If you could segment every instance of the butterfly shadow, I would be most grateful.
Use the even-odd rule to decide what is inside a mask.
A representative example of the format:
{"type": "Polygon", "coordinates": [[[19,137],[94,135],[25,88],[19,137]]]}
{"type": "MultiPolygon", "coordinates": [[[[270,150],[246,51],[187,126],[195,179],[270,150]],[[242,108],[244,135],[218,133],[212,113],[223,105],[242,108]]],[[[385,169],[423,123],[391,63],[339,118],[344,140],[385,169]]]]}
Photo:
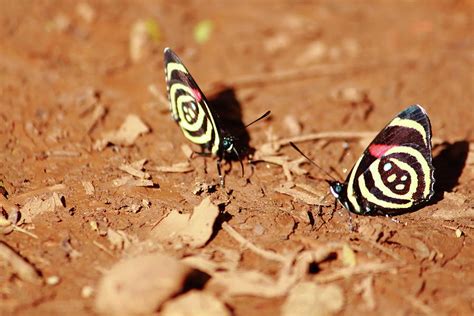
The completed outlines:
{"type": "Polygon", "coordinates": [[[459,141],[452,143],[444,143],[440,145],[442,149],[433,159],[433,164],[435,169],[434,174],[435,181],[434,188],[434,195],[430,203],[431,204],[435,204],[441,200],[442,200],[445,192],[451,192],[459,183],[459,179],[465,166],[469,150],[469,142],[465,141],[459,141]]]}
{"type": "MultiPolygon", "coordinates": [[[[224,133],[224,135],[231,135],[235,137],[234,144],[235,147],[239,153],[240,157],[242,158],[252,153],[253,149],[251,149],[249,145],[250,137],[246,129],[246,126],[242,120],[242,110],[240,102],[237,99],[234,89],[230,88],[224,88],[224,89],[211,96],[209,100],[210,106],[218,118],[218,122],[217,123],[224,133]]],[[[230,157],[226,157],[227,159],[235,161],[239,158],[232,154],[230,157]]]]}

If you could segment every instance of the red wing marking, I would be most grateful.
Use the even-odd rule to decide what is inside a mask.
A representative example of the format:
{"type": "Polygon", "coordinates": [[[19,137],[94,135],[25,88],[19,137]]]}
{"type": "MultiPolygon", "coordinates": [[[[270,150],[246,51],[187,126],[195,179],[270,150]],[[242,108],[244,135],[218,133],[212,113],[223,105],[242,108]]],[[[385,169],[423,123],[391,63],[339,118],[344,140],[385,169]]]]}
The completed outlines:
{"type": "Polygon", "coordinates": [[[396,145],[389,145],[377,144],[373,144],[368,148],[371,155],[377,158],[379,158],[384,155],[385,152],[394,147],[396,147],[396,145]]]}
{"type": "Polygon", "coordinates": [[[196,100],[198,103],[201,102],[202,98],[200,91],[197,89],[193,89],[193,93],[196,99],[196,100]]]}

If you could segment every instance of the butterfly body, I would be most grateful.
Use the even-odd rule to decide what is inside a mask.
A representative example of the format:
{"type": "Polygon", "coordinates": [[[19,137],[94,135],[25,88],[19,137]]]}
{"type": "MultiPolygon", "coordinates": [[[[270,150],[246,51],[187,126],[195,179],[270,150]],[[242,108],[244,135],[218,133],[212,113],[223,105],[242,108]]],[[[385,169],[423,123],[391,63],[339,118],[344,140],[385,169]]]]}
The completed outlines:
{"type": "Polygon", "coordinates": [[[434,183],[434,168],[432,164],[431,143],[431,127],[429,119],[424,109],[418,105],[413,105],[404,110],[387,125],[375,138],[367,148],[349,173],[345,182],[329,181],[331,192],[345,208],[354,213],[365,215],[385,214],[393,215],[413,210],[419,205],[429,200],[434,193],[433,187],[434,183]]]}

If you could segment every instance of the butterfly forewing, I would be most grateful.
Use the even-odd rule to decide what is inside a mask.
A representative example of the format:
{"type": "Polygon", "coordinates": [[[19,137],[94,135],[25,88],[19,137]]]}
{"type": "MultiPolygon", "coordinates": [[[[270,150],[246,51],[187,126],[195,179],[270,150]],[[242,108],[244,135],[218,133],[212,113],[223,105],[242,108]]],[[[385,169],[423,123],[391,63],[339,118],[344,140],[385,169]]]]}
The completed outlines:
{"type": "Polygon", "coordinates": [[[433,194],[433,186],[434,182],[431,149],[431,128],[428,116],[422,107],[414,104],[403,111],[381,131],[367,148],[350,173],[347,180],[347,198],[355,211],[359,213],[369,213],[378,211],[383,213],[400,212],[411,208],[429,199],[433,194]]]}
{"type": "Polygon", "coordinates": [[[186,138],[192,142],[201,145],[204,149],[209,151],[214,154],[218,154],[221,137],[221,133],[212,114],[207,101],[204,95],[185,66],[174,52],[167,47],[164,52],[164,56],[165,72],[170,109],[173,119],[178,123],[186,138]]]}

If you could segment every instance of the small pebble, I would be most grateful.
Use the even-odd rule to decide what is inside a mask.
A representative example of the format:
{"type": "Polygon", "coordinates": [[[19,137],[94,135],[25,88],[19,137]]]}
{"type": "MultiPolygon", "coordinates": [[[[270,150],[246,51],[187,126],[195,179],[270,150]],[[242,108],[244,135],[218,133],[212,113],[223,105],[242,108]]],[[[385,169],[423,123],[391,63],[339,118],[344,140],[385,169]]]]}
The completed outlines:
{"type": "Polygon", "coordinates": [[[456,228],[455,234],[457,238],[458,238],[462,237],[464,233],[463,232],[462,230],[458,228],[457,230],[456,228]]]}
{"type": "Polygon", "coordinates": [[[55,275],[48,277],[46,280],[46,284],[53,286],[59,284],[60,280],[59,276],[56,276],[55,275]]]}
{"type": "Polygon", "coordinates": [[[89,286],[84,286],[81,291],[81,296],[84,298],[90,298],[94,294],[94,290],[93,287],[89,286]]]}

